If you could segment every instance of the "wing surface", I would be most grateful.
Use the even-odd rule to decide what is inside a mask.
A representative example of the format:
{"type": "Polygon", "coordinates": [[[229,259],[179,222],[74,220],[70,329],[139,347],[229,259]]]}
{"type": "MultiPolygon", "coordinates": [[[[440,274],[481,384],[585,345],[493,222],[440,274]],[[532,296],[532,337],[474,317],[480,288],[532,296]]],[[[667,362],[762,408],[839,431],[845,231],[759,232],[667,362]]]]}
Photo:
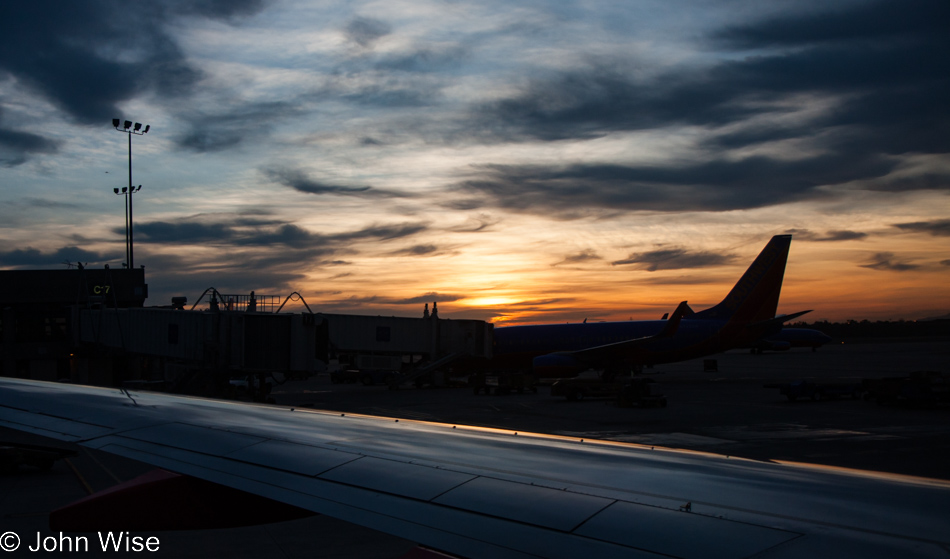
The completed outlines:
{"type": "Polygon", "coordinates": [[[88,446],[360,524],[465,557],[768,557],[799,557],[809,554],[862,557],[946,557],[950,544],[950,483],[866,474],[852,474],[631,445],[325,412],[0,378],[0,424],[88,446]]]}
{"type": "Polygon", "coordinates": [[[666,322],[662,329],[654,335],[616,342],[580,350],[558,353],[566,355],[571,355],[586,361],[605,361],[635,350],[648,347],[657,340],[668,340],[676,335],[683,317],[689,309],[687,302],[683,301],[678,305],[673,314],[666,322]]]}

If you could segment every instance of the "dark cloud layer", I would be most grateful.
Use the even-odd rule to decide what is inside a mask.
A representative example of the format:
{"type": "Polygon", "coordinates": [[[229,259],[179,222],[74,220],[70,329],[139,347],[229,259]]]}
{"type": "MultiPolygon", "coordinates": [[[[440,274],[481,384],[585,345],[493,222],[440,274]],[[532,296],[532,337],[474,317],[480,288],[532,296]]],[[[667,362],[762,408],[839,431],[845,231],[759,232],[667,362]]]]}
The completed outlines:
{"type": "Polygon", "coordinates": [[[868,237],[868,233],[845,230],[830,230],[823,234],[818,233],[807,230],[796,229],[786,230],[786,234],[792,234],[796,240],[802,241],[823,242],[833,242],[859,240],[863,240],[868,237]]]}
{"type": "Polygon", "coordinates": [[[347,38],[362,47],[367,48],[373,45],[378,39],[391,33],[392,29],[390,25],[383,21],[372,18],[364,17],[357,17],[348,23],[344,30],[347,38]]]}
{"type": "MultiPolygon", "coordinates": [[[[492,165],[478,168],[480,177],[462,182],[455,188],[474,197],[468,200],[474,207],[495,206],[513,210],[555,212],[564,216],[576,215],[579,208],[596,208],[606,210],[690,211],[695,210],[725,211],[734,209],[759,207],[825,196],[816,188],[823,184],[834,184],[849,180],[849,175],[842,175],[843,169],[828,158],[817,158],[801,161],[785,161],[764,157],[750,157],[740,162],[717,160],[675,167],[578,164],[560,168],[532,165],[492,165]]],[[[866,176],[879,176],[891,169],[891,164],[872,164],[858,160],[852,162],[858,165],[864,163],[866,176]]]]}
{"type": "Polygon", "coordinates": [[[613,266],[635,264],[638,268],[650,271],[714,267],[728,264],[735,260],[735,255],[726,255],[707,252],[690,252],[684,249],[662,249],[648,252],[631,254],[625,259],[612,262],[613,266]]]}
{"type": "Polygon", "coordinates": [[[950,188],[950,178],[937,170],[891,183],[880,180],[899,165],[897,156],[908,153],[950,153],[950,5],[942,0],[913,0],[905,4],[883,1],[847,4],[821,13],[808,12],[724,29],[708,38],[710,45],[733,55],[706,69],[677,69],[653,79],[642,79],[628,65],[605,62],[532,79],[518,95],[474,108],[469,123],[476,138],[488,142],[592,138],[619,131],[660,130],[683,126],[703,126],[709,134],[706,144],[712,154],[727,149],[753,148],[778,140],[799,140],[810,148],[797,159],[756,156],[717,156],[685,165],[653,166],[579,165],[551,171],[533,167],[488,167],[485,176],[466,182],[463,187],[488,195],[487,204],[524,211],[547,212],[586,207],[660,210],[724,210],[755,207],[823,196],[823,186],[863,181],[867,188],[900,190],[950,188]],[[823,101],[832,108],[796,119],[796,124],[773,124],[808,97],[823,101]]]}
{"type": "Polygon", "coordinates": [[[422,295],[414,297],[390,301],[397,304],[421,304],[435,302],[443,303],[452,302],[466,298],[466,295],[456,294],[452,294],[433,292],[428,292],[422,295]]]}
{"type": "Polygon", "coordinates": [[[51,0],[39,0],[28,2],[3,2],[0,6],[0,69],[13,75],[21,82],[57,105],[81,123],[102,124],[121,114],[117,104],[147,92],[167,97],[189,93],[201,75],[187,61],[165,26],[171,19],[184,15],[193,15],[226,21],[238,16],[254,13],[263,6],[260,0],[240,0],[236,2],[168,0],[141,3],[112,0],[94,0],[64,3],[51,0]]]}
{"type": "Polygon", "coordinates": [[[29,247],[25,249],[18,249],[0,252],[0,266],[11,267],[36,267],[65,266],[69,263],[97,264],[104,263],[116,258],[115,255],[93,252],[74,246],[68,246],[48,253],[29,247]]]}
{"type": "Polygon", "coordinates": [[[889,252],[876,253],[871,261],[866,264],[861,265],[861,267],[878,270],[887,271],[893,271],[902,272],[911,271],[919,268],[919,266],[898,260],[894,254],[889,252]]]}
{"type": "Polygon", "coordinates": [[[429,256],[437,254],[439,251],[439,247],[432,244],[422,244],[420,245],[416,245],[399,250],[392,253],[391,254],[395,256],[429,256]]]}
{"type": "MultiPolygon", "coordinates": [[[[357,230],[326,235],[312,232],[291,223],[276,224],[272,221],[261,221],[267,225],[260,225],[252,221],[252,226],[245,218],[213,222],[183,220],[174,222],[158,221],[147,222],[136,225],[136,236],[146,242],[157,244],[196,244],[247,246],[281,246],[291,248],[305,248],[326,247],[333,250],[343,243],[359,240],[370,240],[387,241],[412,236],[427,230],[428,226],[422,223],[374,224],[357,230]]],[[[115,228],[114,232],[124,234],[124,228],[115,228]]]]}
{"type": "Polygon", "coordinates": [[[228,110],[212,114],[186,114],[186,131],[174,137],[175,144],[182,149],[199,153],[218,152],[249,144],[253,140],[268,136],[277,122],[300,113],[301,109],[296,103],[287,101],[275,102],[247,103],[238,104],[228,110]]]}
{"type": "Polygon", "coordinates": [[[917,232],[923,232],[928,233],[934,236],[950,236],[950,218],[943,220],[938,220],[923,222],[915,222],[895,224],[895,226],[903,230],[917,232]]]}
{"type": "MultiPolygon", "coordinates": [[[[191,65],[166,27],[172,20],[184,16],[194,16],[229,22],[262,9],[263,0],[239,0],[224,2],[213,0],[158,0],[147,2],[121,2],[117,0],[85,0],[81,2],[60,2],[52,0],[37,0],[28,2],[0,2],[0,77],[12,75],[18,84],[55,105],[77,123],[105,127],[113,118],[125,116],[119,107],[122,103],[141,96],[154,95],[167,100],[189,95],[201,77],[200,71],[191,65]]],[[[20,165],[35,153],[50,153],[56,150],[56,142],[31,133],[0,128],[0,166],[20,165]]],[[[204,152],[236,142],[234,133],[202,137],[200,132],[194,132],[181,140],[182,145],[204,152]]]]}
{"type": "Polygon", "coordinates": [[[562,260],[552,265],[555,266],[566,264],[577,264],[590,261],[603,259],[593,249],[587,249],[567,256],[562,260]]]}
{"type": "MultiPolygon", "coordinates": [[[[33,154],[40,153],[55,153],[59,147],[59,141],[48,139],[33,133],[6,128],[0,125],[0,166],[10,167],[22,164],[33,154]]],[[[3,121],[3,109],[0,105],[0,124],[3,121]]]]}
{"type": "Polygon", "coordinates": [[[347,186],[331,184],[314,180],[309,177],[302,170],[287,168],[269,168],[262,171],[266,178],[301,192],[320,195],[327,194],[372,198],[407,198],[412,196],[411,194],[392,190],[378,189],[368,186],[347,186]]]}

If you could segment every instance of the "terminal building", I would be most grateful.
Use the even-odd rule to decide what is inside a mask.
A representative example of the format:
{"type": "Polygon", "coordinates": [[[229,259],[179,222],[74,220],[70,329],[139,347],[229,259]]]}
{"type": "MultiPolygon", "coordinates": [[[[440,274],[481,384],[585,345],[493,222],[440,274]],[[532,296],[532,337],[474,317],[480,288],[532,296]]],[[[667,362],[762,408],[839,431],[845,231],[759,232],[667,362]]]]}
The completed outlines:
{"type": "Polygon", "coordinates": [[[141,308],[149,293],[143,269],[91,269],[79,267],[65,270],[22,270],[0,271],[0,348],[2,352],[2,375],[10,377],[55,380],[72,377],[78,348],[74,343],[72,325],[76,309],[109,307],[118,309],[141,308]]]}
{"type": "Polygon", "coordinates": [[[403,371],[428,363],[491,358],[493,325],[484,321],[441,319],[435,313],[417,318],[405,317],[283,312],[279,296],[224,295],[211,288],[187,311],[185,297],[174,298],[172,306],[145,307],[148,290],[143,269],[99,270],[88,269],[0,271],[0,306],[4,376],[45,380],[61,380],[107,386],[146,384],[153,388],[189,393],[210,393],[233,377],[269,373],[305,377],[334,368],[399,368],[403,371]]]}

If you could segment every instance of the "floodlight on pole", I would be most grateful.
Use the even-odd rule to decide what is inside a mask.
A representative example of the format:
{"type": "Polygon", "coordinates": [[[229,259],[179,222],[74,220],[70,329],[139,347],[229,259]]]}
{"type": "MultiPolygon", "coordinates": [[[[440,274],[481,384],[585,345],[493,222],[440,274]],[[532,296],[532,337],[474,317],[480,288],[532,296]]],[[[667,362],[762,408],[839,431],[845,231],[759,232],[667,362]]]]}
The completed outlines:
{"type": "MultiPolygon", "coordinates": [[[[126,247],[127,265],[129,269],[133,269],[134,265],[133,208],[133,194],[140,191],[143,185],[133,187],[132,178],[132,146],[131,139],[132,135],[143,135],[150,130],[150,125],[146,125],[143,131],[141,123],[135,122],[133,128],[133,122],[128,120],[123,121],[120,129],[120,119],[112,119],[113,127],[118,131],[127,133],[129,138],[129,186],[121,188],[121,193],[126,196],[126,247]]],[[[117,188],[113,190],[116,195],[121,194],[117,188]]]]}
{"type": "Polygon", "coordinates": [[[128,187],[124,187],[120,189],[115,187],[113,190],[116,195],[121,195],[125,197],[125,224],[126,228],[125,249],[125,265],[128,266],[130,253],[130,246],[129,242],[130,238],[129,205],[128,187]]]}

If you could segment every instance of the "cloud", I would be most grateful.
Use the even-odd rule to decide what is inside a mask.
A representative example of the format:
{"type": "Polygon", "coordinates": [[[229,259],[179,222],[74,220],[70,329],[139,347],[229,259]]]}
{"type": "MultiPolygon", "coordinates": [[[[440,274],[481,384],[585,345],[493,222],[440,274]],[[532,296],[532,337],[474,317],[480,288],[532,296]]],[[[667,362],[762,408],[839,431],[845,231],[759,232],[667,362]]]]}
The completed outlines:
{"type": "Polygon", "coordinates": [[[391,255],[400,256],[426,256],[433,255],[439,251],[439,249],[436,245],[430,244],[424,244],[422,245],[416,245],[390,253],[391,255]]]}
{"type": "Polygon", "coordinates": [[[413,194],[392,190],[378,189],[368,186],[349,186],[335,185],[312,180],[302,170],[287,168],[268,168],[261,171],[269,179],[301,192],[318,195],[327,194],[372,198],[410,198],[413,194]]]}
{"type": "MultiPolygon", "coordinates": [[[[740,161],[716,160],[672,167],[581,164],[559,167],[531,165],[486,165],[473,168],[478,176],[455,185],[455,191],[473,194],[467,201],[480,207],[493,206],[522,212],[552,214],[564,218],[579,217],[587,209],[634,211],[638,210],[672,212],[691,211],[723,211],[761,207],[802,200],[826,198],[827,194],[818,189],[819,185],[839,182],[845,178],[837,174],[837,167],[823,157],[802,161],[783,161],[757,155],[740,161]]],[[[887,171],[885,167],[870,167],[865,173],[874,177],[887,171]]]]}
{"type": "Polygon", "coordinates": [[[577,253],[567,256],[562,260],[552,265],[553,266],[557,266],[563,264],[577,264],[593,260],[600,260],[603,258],[595,253],[592,249],[586,249],[577,253]]]}
{"type": "Polygon", "coordinates": [[[379,39],[391,33],[392,29],[390,25],[380,20],[366,17],[357,17],[348,23],[344,30],[347,38],[358,45],[363,48],[369,48],[379,39]]]}
{"type": "MultiPolygon", "coordinates": [[[[26,162],[31,155],[40,153],[47,154],[58,152],[60,142],[42,137],[36,134],[0,127],[0,166],[9,167],[17,166],[26,162]]],[[[0,117],[2,117],[2,107],[0,107],[0,117]]]]}
{"type": "Polygon", "coordinates": [[[468,49],[459,45],[440,45],[439,48],[419,47],[407,52],[394,53],[381,58],[375,63],[374,67],[379,70],[396,71],[416,73],[429,73],[456,67],[462,63],[469,53],[468,49]]]}
{"type": "Polygon", "coordinates": [[[809,12],[728,28],[718,33],[715,38],[730,48],[769,53],[722,65],[717,70],[718,78],[732,80],[736,88],[749,88],[761,94],[817,93],[841,96],[848,99],[813,123],[832,134],[831,147],[841,151],[869,151],[881,154],[900,154],[908,152],[945,153],[950,149],[950,119],[944,106],[950,87],[946,76],[950,71],[950,36],[946,22],[950,16],[950,6],[939,0],[915,0],[899,6],[886,1],[856,3],[819,13],[809,12]]]}
{"type": "MultiPolygon", "coordinates": [[[[833,9],[753,22],[721,29],[706,38],[706,46],[720,53],[708,67],[673,66],[649,76],[631,62],[603,59],[533,77],[512,95],[472,107],[467,121],[473,140],[489,143],[590,139],[625,131],[672,131],[689,127],[699,149],[691,163],[659,162],[648,165],[568,165],[551,171],[530,166],[499,166],[483,169],[486,176],[464,182],[464,188],[489,197],[488,204],[523,211],[557,211],[564,215],[584,215],[584,208],[648,209],[656,211],[745,209],[823,197],[826,186],[850,184],[879,190],[950,189],[950,175],[937,169],[920,170],[899,180],[886,180],[907,153],[945,154],[950,152],[950,113],[945,108],[950,92],[950,29],[946,27],[950,5],[940,0],[914,0],[907,6],[884,1],[845,4],[833,9]],[[778,142],[798,142],[791,147],[773,145],[778,142]]],[[[456,203],[477,208],[478,195],[456,203]]]]}
{"type": "Polygon", "coordinates": [[[428,229],[428,225],[419,223],[406,223],[402,224],[380,225],[372,225],[355,231],[336,234],[326,237],[334,241],[347,241],[359,239],[373,238],[377,238],[381,240],[392,240],[412,236],[425,231],[428,229]]]}
{"type": "Polygon", "coordinates": [[[469,217],[464,223],[449,229],[449,231],[470,233],[490,231],[493,226],[498,224],[501,220],[488,214],[481,214],[476,217],[469,217]]]}
{"type": "Polygon", "coordinates": [[[240,102],[229,110],[215,114],[195,113],[185,115],[187,130],[173,138],[179,148],[199,153],[219,152],[260,140],[269,135],[278,121],[301,114],[303,110],[298,103],[290,101],[252,103],[240,102]]]}
{"type": "MultiPolygon", "coordinates": [[[[254,247],[281,246],[289,248],[308,249],[322,247],[327,251],[335,250],[345,243],[357,240],[373,240],[388,241],[412,236],[427,230],[429,225],[420,223],[376,224],[355,230],[331,234],[314,233],[294,224],[278,222],[274,220],[258,220],[239,217],[221,221],[203,221],[193,218],[176,221],[156,221],[136,224],[135,235],[144,241],[155,244],[198,244],[229,245],[241,247],[254,247]]],[[[124,234],[124,228],[114,228],[115,232],[124,234]]]]}
{"type": "Polygon", "coordinates": [[[866,264],[860,265],[860,267],[885,271],[896,271],[901,272],[914,270],[919,268],[918,265],[897,261],[894,254],[889,252],[876,253],[871,261],[866,264]]]}
{"type": "Polygon", "coordinates": [[[52,0],[38,0],[31,2],[5,2],[0,5],[0,69],[14,76],[18,82],[53,103],[80,123],[102,125],[121,115],[120,104],[142,95],[151,94],[166,98],[190,94],[200,77],[200,72],[189,63],[166,26],[177,17],[191,15],[227,22],[258,11],[264,3],[257,1],[220,2],[210,0],[199,2],[165,0],[145,3],[119,3],[107,0],[92,0],[65,5],[52,0]]]}
{"type": "Polygon", "coordinates": [[[395,298],[378,295],[360,296],[353,296],[337,299],[324,298],[320,303],[320,308],[332,312],[351,312],[357,309],[364,309],[368,306],[378,307],[399,307],[409,305],[415,306],[420,318],[422,314],[422,305],[434,303],[447,303],[467,298],[467,295],[450,293],[428,292],[418,296],[403,298],[395,298]]]}
{"type": "Polygon", "coordinates": [[[428,292],[424,294],[414,297],[402,299],[395,299],[387,301],[388,302],[398,304],[419,304],[435,302],[441,303],[452,302],[467,298],[467,296],[458,294],[452,294],[433,292],[428,292]]]}
{"type": "MultiPolygon", "coordinates": [[[[202,244],[212,242],[221,242],[230,241],[235,238],[236,233],[233,227],[222,223],[212,223],[208,224],[183,220],[176,222],[155,221],[149,222],[143,222],[136,225],[134,232],[138,237],[147,242],[159,244],[202,244]]],[[[114,228],[114,232],[125,234],[125,228],[114,228]]]]}
{"type": "Polygon", "coordinates": [[[49,253],[45,253],[40,250],[31,247],[0,252],[0,266],[18,267],[23,266],[35,267],[40,266],[64,266],[67,262],[71,263],[82,262],[84,265],[88,263],[98,264],[114,259],[117,255],[93,252],[74,246],[61,248],[49,253]]]}
{"type": "Polygon", "coordinates": [[[941,40],[945,38],[950,10],[945,3],[938,0],[911,0],[899,6],[885,0],[839,5],[821,11],[812,11],[792,17],[784,16],[754,23],[734,26],[719,32],[716,37],[734,48],[749,49],[790,46],[805,44],[851,44],[862,39],[875,42],[902,39],[917,41],[925,37],[929,40],[941,40]]]}
{"type": "Polygon", "coordinates": [[[431,108],[438,104],[444,83],[442,79],[435,75],[427,76],[395,74],[391,72],[362,68],[347,68],[331,79],[313,97],[322,100],[335,97],[344,102],[370,107],[398,109],[399,108],[431,108]]]}
{"type": "Polygon", "coordinates": [[[922,222],[915,222],[895,224],[894,226],[906,231],[919,232],[924,232],[934,236],[950,236],[950,219],[938,220],[922,222]]]}
{"type": "Polygon", "coordinates": [[[821,242],[832,242],[858,240],[863,240],[868,237],[868,233],[845,230],[829,230],[824,235],[807,230],[791,229],[786,231],[787,234],[792,234],[796,240],[802,241],[821,242]]]}
{"type": "Polygon", "coordinates": [[[45,208],[68,209],[72,210],[80,207],[79,204],[53,199],[30,197],[26,197],[11,203],[11,205],[22,206],[32,208],[45,208]]]}
{"type": "Polygon", "coordinates": [[[712,267],[728,264],[735,260],[735,255],[725,255],[707,252],[699,252],[691,253],[684,249],[662,249],[643,253],[633,253],[625,259],[612,262],[612,266],[636,264],[639,269],[650,271],[712,267]]]}

